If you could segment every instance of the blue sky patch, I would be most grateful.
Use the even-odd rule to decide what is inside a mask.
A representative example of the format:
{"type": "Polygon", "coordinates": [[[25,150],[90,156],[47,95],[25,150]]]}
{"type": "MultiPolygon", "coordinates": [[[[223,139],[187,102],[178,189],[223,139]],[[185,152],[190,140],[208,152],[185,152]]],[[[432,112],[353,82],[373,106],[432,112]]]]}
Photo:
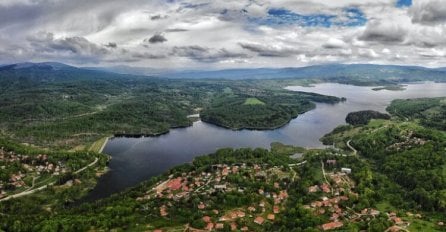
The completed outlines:
{"type": "Polygon", "coordinates": [[[412,0],[398,0],[396,4],[397,7],[408,7],[412,5],[412,0]]]}
{"type": "Polygon", "coordinates": [[[339,17],[335,15],[327,14],[315,14],[305,15],[296,13],[286,9],[281,8],[271,9],[268,12],[268,16],[264,18],[255,18],[251,20],[256,23],[262,25],[276,26],[285,25],[298,25],[306,27],[324,27],[328,28],[332,26],[343,26],[348,27],[361,26],[366,24],[367,20],[363,12],[357,8],[353,7],[344,9],[344,17],[339,17]]]}

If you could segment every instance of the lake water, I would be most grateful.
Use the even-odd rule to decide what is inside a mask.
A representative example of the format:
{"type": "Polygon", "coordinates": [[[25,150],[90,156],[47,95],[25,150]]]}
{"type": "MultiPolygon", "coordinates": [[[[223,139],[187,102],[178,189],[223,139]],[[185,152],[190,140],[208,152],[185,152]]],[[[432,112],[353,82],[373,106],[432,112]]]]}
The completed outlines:
{"type": "Polygon", "coordinates": [[[427,83],[408,84],[405,91],[391,91],[385,90],[373,91],[371,87],[362,87],[330,83],[318,84],[313,87],[303,87],[297,86],[287,87],[288,90],[310,92],[347,98],[347,101],[333,105],[318,103],[316,109],[301,115],[282,128],[268,131],[254,131],[250,130],[232,131],[199,121],[194,123],[191,127],[171,130],[170,133],[157,137],[133,138],[111,138],[105,147],[104,153],[111,155],[112,159],[109,165],[110,171],[101,177],[97,185],[86,198],[87,201],[106,197],[160,174],[177,165],[192,161],[194,157],[212,153],[220,148],[229,147],[237,148],[246,147],[256,148],[254,147],[270,148],[270,144],[277,141],[286,144],[308,147],[323,147],[319,139],[339,125],[344,124],[346,115],[350,112],[362,110],[375,110],[383,112],[393,99],[399,99],[446,96],[446,83],[439,83],[425,82],[427,83]]]}

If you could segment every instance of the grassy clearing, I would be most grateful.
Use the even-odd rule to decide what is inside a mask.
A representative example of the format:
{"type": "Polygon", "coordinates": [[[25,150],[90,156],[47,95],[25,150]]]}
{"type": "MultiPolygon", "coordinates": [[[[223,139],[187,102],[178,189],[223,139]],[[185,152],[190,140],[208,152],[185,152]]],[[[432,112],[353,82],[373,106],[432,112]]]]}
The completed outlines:
{"type": "Polygon", "coordinates": [[[91,151],[99,153],[102,147],[107,141],[108,137],[103,137],[105,138],[102,138],[92,144],[88,150],[91,151]]]}
{"type": "Polygon", "coordinates": [[[423,220],[411,218],[404,218],[412,223],[410,225],[407,229],[410,231],[420,231],[427,232],[442,231],[432,222],[423,220]]]}
{"type": "Polygon", "coordinates": [[[265,105],[265,103],[256,98],[247,98],[244,104],[245,105],[265,105]]]}

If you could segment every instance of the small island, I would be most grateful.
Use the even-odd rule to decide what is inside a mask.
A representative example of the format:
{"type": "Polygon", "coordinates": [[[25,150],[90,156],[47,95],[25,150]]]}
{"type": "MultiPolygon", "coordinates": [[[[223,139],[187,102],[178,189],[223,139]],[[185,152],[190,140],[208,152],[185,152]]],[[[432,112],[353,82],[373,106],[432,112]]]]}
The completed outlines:
{"type": "Polygon", "coordinates": [[[405,86],[401,85],[388,85],[390,86],[385,86],[373,88],[372,90],[375,91],[387,90],[390,91],[402,91],[406,90],[405,86]]]}

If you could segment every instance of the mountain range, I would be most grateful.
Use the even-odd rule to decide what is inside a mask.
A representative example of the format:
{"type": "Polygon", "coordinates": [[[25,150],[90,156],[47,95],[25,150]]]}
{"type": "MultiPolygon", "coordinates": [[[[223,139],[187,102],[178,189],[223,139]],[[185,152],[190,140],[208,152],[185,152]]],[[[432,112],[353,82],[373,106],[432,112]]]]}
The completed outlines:
{"type": "Polygon", "coordinates": [[[135,68],[124,66],[118,66],[109,68],[103,67],[90,67],[80,68],[56,62],[32,63],[27,62],[0,66],[0,74],[10,73],[19,74],[25,76],[34,75],[38,73],[51,73],[58,74],[61,78],[74,75],[72,74],[93,75],[97,77],[115,76],[143,76],[173,78],[196,79],[297,79],[309,79],[314,78],[331,80],[344,78],[377,79],[408,81],[426,80],[443,81],[446,79],[446,68],[428,68],[416,66],[379,65],[367,64],[334,64],[310,66],[297,68],[268,68],[246,69],[235,69],[204,71],[176,71],[160,70],[145,68],[135,68]]]}

